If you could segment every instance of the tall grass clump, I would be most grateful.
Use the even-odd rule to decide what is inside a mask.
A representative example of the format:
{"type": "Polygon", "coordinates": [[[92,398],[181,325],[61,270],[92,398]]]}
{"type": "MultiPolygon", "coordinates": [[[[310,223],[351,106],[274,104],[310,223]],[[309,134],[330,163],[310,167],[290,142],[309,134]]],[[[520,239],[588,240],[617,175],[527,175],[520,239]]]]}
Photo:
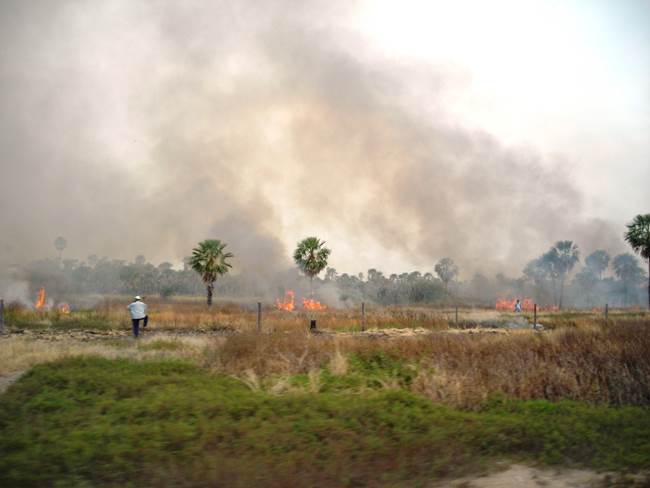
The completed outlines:
{"type": "Polygon", "coordinates": [[[464,334],[434,333],[423,336],[380,340],[351,336],[340,337],[314,336],[305,333],[283,334],[235,334],[206,347],[203,365],[214,370],[237,376],[250,369],[260,376],[305,374],[314,369],[325,368],[339,376],[354,373],[353,365],[372,364],[374,377],[395,378],[394,371],[397,364],[410,367],[409,381],[400,383],[401,387],[453,406],[473,409],[482,408],[494,393],[521,400],[542,399],[555,401],[567,399],[614,405],[650,405],[650,328],[642,321],[621,324],[561,329],[540,334],[528,331],[519,331],[508,334],[464,334]]]}

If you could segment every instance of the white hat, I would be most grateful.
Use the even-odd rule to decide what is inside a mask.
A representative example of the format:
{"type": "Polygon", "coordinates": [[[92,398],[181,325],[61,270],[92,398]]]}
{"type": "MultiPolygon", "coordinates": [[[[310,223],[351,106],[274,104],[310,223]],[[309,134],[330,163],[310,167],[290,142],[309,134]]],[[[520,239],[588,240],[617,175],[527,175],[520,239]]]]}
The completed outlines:
{"type": "Polygon", "coordinates": [[[141,297],[138,295],[137,295],[133,298],[136,300],[141,300],[141,297]]]}

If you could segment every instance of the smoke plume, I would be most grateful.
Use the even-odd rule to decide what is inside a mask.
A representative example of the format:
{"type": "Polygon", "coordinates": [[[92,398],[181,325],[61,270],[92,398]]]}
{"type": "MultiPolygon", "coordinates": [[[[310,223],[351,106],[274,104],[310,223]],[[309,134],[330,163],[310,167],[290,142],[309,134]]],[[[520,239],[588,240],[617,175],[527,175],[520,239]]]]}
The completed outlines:
{"type": "MultiPolygon", "coordinates": [[[[445,113],[443,100],[463,76],[440,67],[439,71],[373,57],[343,21],[354,8],[353,2],[274,2],[52,1],[46,5],[15,0],[0,5],[0,101],[0,144],[2,172],[0,179],[0,245],[5,265],[54,253],[52,242],[60,234],[70,242],[65,254],[81,257],[92,254],[129,258],[141,253],[151,260],[180,261],[199,240],[213,236],[228,242],[240,268],[264,273],[288,265],[291,247],[299,237],[315,234],[323,237],[345,263],[365,262],[369,244],[404,262],[430,270],[439,258],[450,255],[465,269],[501,269],[518,272],[525,262],[559,239],[574,239],[584,248],[618,245],[620,230],[605,222],[589,222],[581,214],[583,198],[571,183],[571,161],[544,159],[531,149],[510,149],[486,132],[468,131],[445,113]]],[[[391,266],[384,258],[373,267],[391,266]]]]}

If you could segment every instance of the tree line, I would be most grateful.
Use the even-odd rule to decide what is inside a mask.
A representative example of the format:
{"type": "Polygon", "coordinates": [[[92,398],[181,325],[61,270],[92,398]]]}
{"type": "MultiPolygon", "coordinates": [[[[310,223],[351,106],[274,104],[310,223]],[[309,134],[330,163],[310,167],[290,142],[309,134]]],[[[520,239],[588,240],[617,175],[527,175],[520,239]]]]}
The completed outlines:
{"type": "MultiPolygon", "coordinates": [[[[643,282],[650,278],[635,255],[628,253],[611,256],[605,249],[596,250],[581,260],[581,252],[577,244],[568,240],[558,241],[544,253],[526,264],[519,277],[509,278],[502,274],[489,278],[479,272],[467,281],[459,281],[459,266],[449,257],[442,258],[428,272],[413,271],[386,275],[378,269],[369,269],[366,274],[339,274],[335,268],[327,266],[331,251],[318,237],[308,237],[298,243],[293,254],[295,266],[263,282],[251,273],[230,274],[232,253],[226,250],[227,244],[219,239],[208,239],[198,244],[184,261],[182,269],[175,269],[169,261],[154,265],[139,255],[133,262],[92,256],[83,261],[61,258],[67,243],[62,236],[54,241],[59,257],[30,262],[17,272],[35,287],[44,286],[62,297],[87,293],[108,294],[157,294],[166,299],[176,295],[197,295],[205,293],[208,306],[212,303],[213,295],[248,298],[255,297],[282,296],[284,288],[308,285],[309,294],[325,294],[342,306],[368,301],[383,305],[424,304],[442,304],[491,305],[497,298],[530,297],[537,303],[548,306],[588,308],[608,303],[615,306],[632,306],[643,304],[643,282]]],[[[650,214],[637,216],[628,226],[625,238],[635,252],[650,263],[650,214]]],[[[650,307],[650,282],[647,301],[650,307]]]]}

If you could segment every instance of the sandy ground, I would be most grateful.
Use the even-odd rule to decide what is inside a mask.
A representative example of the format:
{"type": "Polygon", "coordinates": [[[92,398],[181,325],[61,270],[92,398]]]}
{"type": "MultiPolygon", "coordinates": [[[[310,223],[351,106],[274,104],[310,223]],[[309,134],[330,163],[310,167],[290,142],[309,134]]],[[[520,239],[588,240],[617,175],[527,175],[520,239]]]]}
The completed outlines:
{"type": "Polygon", "coordinates": [[[383,338],[404,337],[423,336],[435,333],[462,334],[510,334],[512,330],[505,328],[479,328],[457,329],[449,329],[437,331],[423,328],[384,328],[380,329],[370,329],[363,331],[346,332],[326,331],[320,332],[331,335],[335,335],[341,337],[349,336],[358,337],[383,338]]]}
{"type": "Polygon", "coordinates": [[[649,486],[650,479],[643,475],[625,476],[608,473],[598,473],[587,470],[565,469],[541,469],[519,464],[513,464],[503,471],[478,477],[471,476],[432,483],[431,488],[538,488],[542,487],[553,488],[595,488],[618,487],[640,488],[649,486]]]}

